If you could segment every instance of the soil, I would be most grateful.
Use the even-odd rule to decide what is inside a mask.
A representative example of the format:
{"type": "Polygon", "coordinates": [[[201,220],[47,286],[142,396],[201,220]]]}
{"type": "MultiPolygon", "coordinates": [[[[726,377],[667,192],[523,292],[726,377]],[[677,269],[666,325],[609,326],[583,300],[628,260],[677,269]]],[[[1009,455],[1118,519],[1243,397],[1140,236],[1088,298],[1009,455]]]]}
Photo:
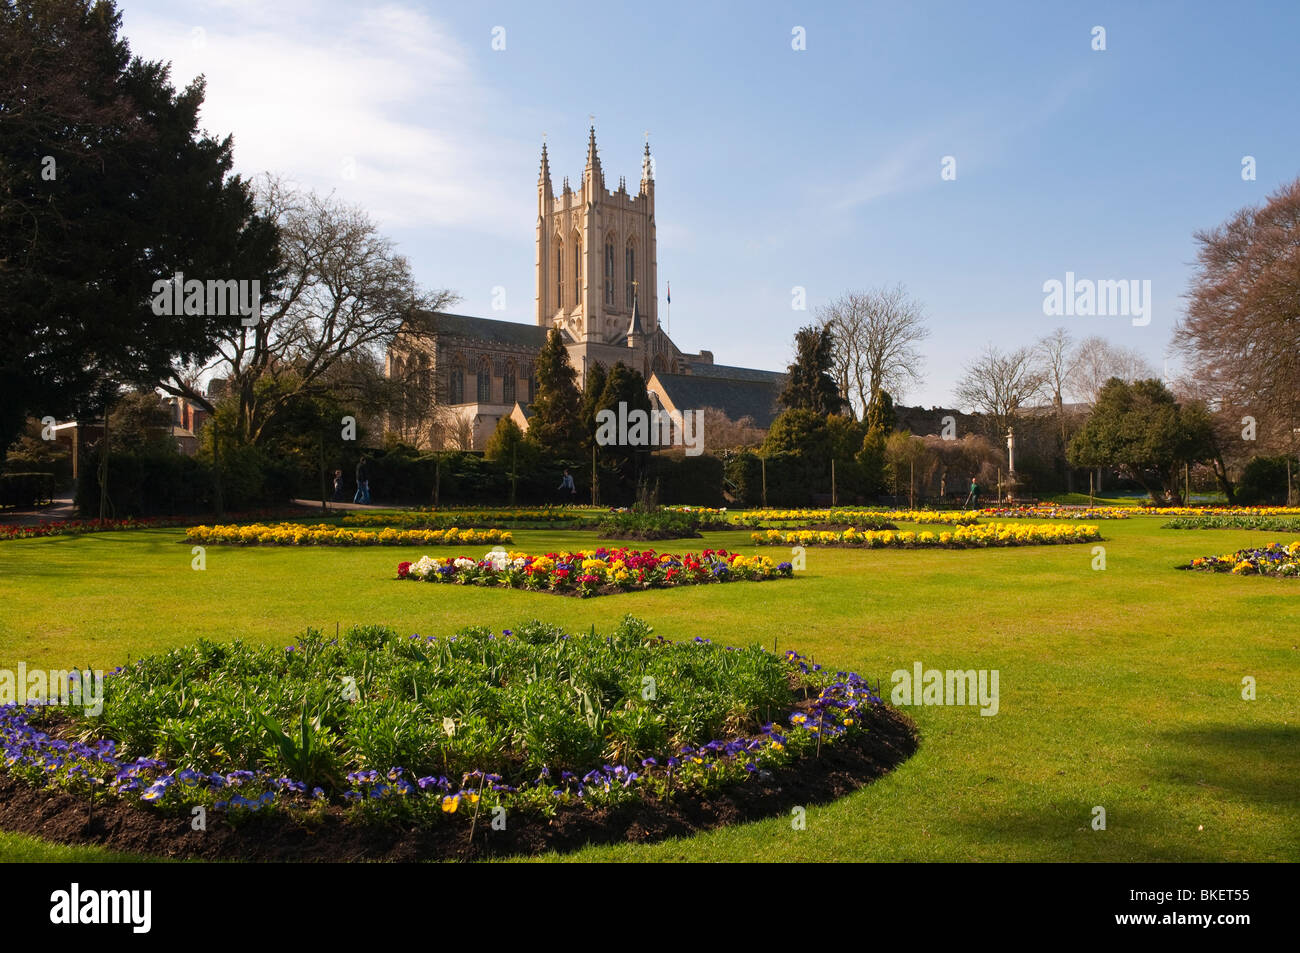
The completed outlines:
{"type": "Polygon", "coordinates": [[[894,524],[887,523],[865,527],[861,524],[841,523],[817,523],[819,524],[803,525],[786,530],[794,532],[807,530],[814,531],[825,531],[842,532],[850,528],[861,529],[868,529],[878,531],[895,531],[899,528],[894,524]]]}
{"type": "Polygon", "coordinates": [[[491,830],[490,816],[479,816],[471,841],[470,823],[459,817],[431,828],[357,823],[340,807],[329,807],[321,817],[309,819],[287,812],[251,816],[234,828],[222,813],[209,812],[206,831],[191,830],[191,815],[175,816],[122,800],[105,800],[92,807],[87,800],[59,790],[34,787],[8,774],[0,772],[0,829],[36,836],[49,841],[169,858],[257,861],[373,861],[468,860],[577,849],[590,844],[645,843],[788,813],[792,807],[824,803],[842,797],[884,775],[914,754],[919,742],[915,725],[904,714],[878,705],[868,731],[853,734],[793,764],[704,795],[680,794],[664,799],[645,798],[616,808],[594,809],[582,805],[560,806],[552,818],[515,812],[507,817],[507,830],[491,830]]]}

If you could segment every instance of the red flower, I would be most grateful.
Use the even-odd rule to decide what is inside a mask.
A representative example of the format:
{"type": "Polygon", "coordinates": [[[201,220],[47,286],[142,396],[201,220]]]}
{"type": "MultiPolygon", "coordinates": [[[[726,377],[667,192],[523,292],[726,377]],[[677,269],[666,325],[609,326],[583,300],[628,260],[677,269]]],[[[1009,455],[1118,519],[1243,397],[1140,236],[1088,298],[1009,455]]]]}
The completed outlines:
{"type": "Polygon", "coordinates": [[[408,577],[410,569],[411,563],[408,561],[399,563],[398,568],[398,578],[400,579],[408,577]]]}

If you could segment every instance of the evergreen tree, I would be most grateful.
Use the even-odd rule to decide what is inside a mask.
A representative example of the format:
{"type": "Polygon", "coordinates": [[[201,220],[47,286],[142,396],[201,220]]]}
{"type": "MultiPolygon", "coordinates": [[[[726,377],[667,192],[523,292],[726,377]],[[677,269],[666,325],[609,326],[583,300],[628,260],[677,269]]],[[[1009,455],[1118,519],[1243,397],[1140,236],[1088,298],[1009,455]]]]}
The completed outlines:
{"type": "Polygon", "coordinates": [[[809,410],[821,417],[841,412],[846,403],[832,374],[834,363],[834,335],[829,326],[809,326],[800,329],[795,336],[796,352],[795,361],[788,366],[788,382],[779,399],[784,406],[790,409],[809,410]]]}
{"type": "Polygon", "coordinates": [[[586,447],[589,456],[591,446],[595,444],[596,416],[608,377],[603,365],[597,363],[588,369],[582,397],[582,422],[586,437],[586,447]]]}
{"type": "Polygon", "coordinates": [[[1204,405],[1196,402],[1181,405],[1160,379],[1139,380],[1131,383],[1112,377],[1102,388],[1093,409],[1084,425],[1071,441],[1068,452],[1070,464],[1077,466],[1110,466],[1142,485],[1157,505],[1170,501],[1181,506],[1180,480],[1183,464],[1205,461],[1214,454],[1213,426],[1204,405]]]}
{"type": "Polygon", "coordinates": [[[866,413],[864,417],[868,430],[875,428],[885,433],[894,430],[897,424],[897,417],[893,399],[887,391],[880,389],[870,399],[866,413]]]}
{"type": "Polygon", "coordinates": [[[529,422],[528,438],[546,453],[556,459],[572,461],[580,457],[583,444],[582,399],[577,386],[577,373],[573,367],[559,329],[552,329],[535,363],[536,381],[536,394],[531,406],[534,415],[529,422]]]}
{"type": "Polygon", "coordinates": [[[640,441],[636,443],[620,443],[606,439],[599,451],[601,458],[624,481],[634,481],[638,478],[641,467],[651,448],[649,442],[652,437],[648,423],[651,406],[645,379],[639,372],[618,361],[609,373],[596,406],[597,416],[606,411],[606,421],[612,416],[612,424],[608,423],[603,427],[597,425],[597,435],[608,434],[616,429],[620,416],[629,420],[629,431],[626,436],[640,441]],[[632,432],[631,422],[635,411],[643,411],[646,416],[646,431],[643,435],[632,432]],[[627,408],[620,415],[620,404],[627,408]]]}
{"type": "Polygon", "coordinates": [[[201,78],[178,93],[171,84],[166,64],[134,58],[119,33],[121,17],[111,0],[12,0],[0,4],[0,342],[0,455],[22,427],[24,415],[98,413],[118,384],[152,387],[178,365],[209,359],[218,331],[239,326],[241,315],[155,314],[153,284],[181,272],[188,278],[259,281],[269,292],[276,265],[276,227],[255,214],[251,188],[232,172],[232,140],[208,137],[198,126],[205,88],[201,78]]]}

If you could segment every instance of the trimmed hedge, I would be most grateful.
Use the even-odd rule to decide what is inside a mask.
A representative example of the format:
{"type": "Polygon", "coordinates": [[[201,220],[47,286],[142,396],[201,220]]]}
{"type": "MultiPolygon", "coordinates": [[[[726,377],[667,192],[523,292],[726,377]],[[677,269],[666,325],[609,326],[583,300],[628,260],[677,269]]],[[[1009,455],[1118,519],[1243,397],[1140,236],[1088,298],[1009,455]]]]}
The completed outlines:
{"type": "MultiPolygon", "coordinates": [[[[109,459],[108,493],[112,516],[151,516],[214,512],[215,508],[214,474],[211,462],[177,453],[111,451],[109,459]]],[[[283,505],[291,498],[294,487],[294,475],[288,466],[254,447],[223,447],[221,461],[222,500],[225,510],[236,512],[283,505]]],[[[98,515],[100,494],[98,453],[91,451],[83,460],[82,476],[78,483],[76,501],[81,516],[98,515]]]]}
{"type": "MultiPolygon", "coordinates": [[[[832,485],[829,460],[804,454],[776,452],[768,455],[766,469],[767,505],[774,507],[797,508],[812,506],[820,499],[830,502],[832,485]]],[[[725,472],[731,491],[740,505],[747,507],[763,506],[763,466],[761,457],[752,450],[745,449],[740,451],[727,462],[725,472]]],[[[855,460],[837,460],[835,467],[836,503],[842,505],[868,501],[871,493],[865,468],[855,460]]]]}
{"type": "Polygon", "coordinates": [[[0,506],[13,507],[29,507],[51,502],[54,490],[54,474],[47,472],[16,472],[0,474],[0,506]]]}
{"type": "Polygon", "coordinates": [[[647,475],[651,481],[658,481],[658,501],[663,504],[670,504],[713,507],[721,507],[725,505],[723,494],[723,478],[724,466],[721,459],[707,454],[688,456],[682,450],[654,453],[647,475]]]}

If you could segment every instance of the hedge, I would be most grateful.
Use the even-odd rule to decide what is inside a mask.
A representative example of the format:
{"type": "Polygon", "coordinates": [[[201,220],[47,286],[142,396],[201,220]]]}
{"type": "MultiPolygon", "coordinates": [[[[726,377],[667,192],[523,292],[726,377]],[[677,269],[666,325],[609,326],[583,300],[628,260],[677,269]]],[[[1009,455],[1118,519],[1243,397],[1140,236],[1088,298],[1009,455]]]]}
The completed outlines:
{"type": "Polygon", "coordinates": [[[54,490],[54,474],[47,472],[16,472],[0,474],[0,506],[15,507],[28,507],[51,502],[54,490]]]}

